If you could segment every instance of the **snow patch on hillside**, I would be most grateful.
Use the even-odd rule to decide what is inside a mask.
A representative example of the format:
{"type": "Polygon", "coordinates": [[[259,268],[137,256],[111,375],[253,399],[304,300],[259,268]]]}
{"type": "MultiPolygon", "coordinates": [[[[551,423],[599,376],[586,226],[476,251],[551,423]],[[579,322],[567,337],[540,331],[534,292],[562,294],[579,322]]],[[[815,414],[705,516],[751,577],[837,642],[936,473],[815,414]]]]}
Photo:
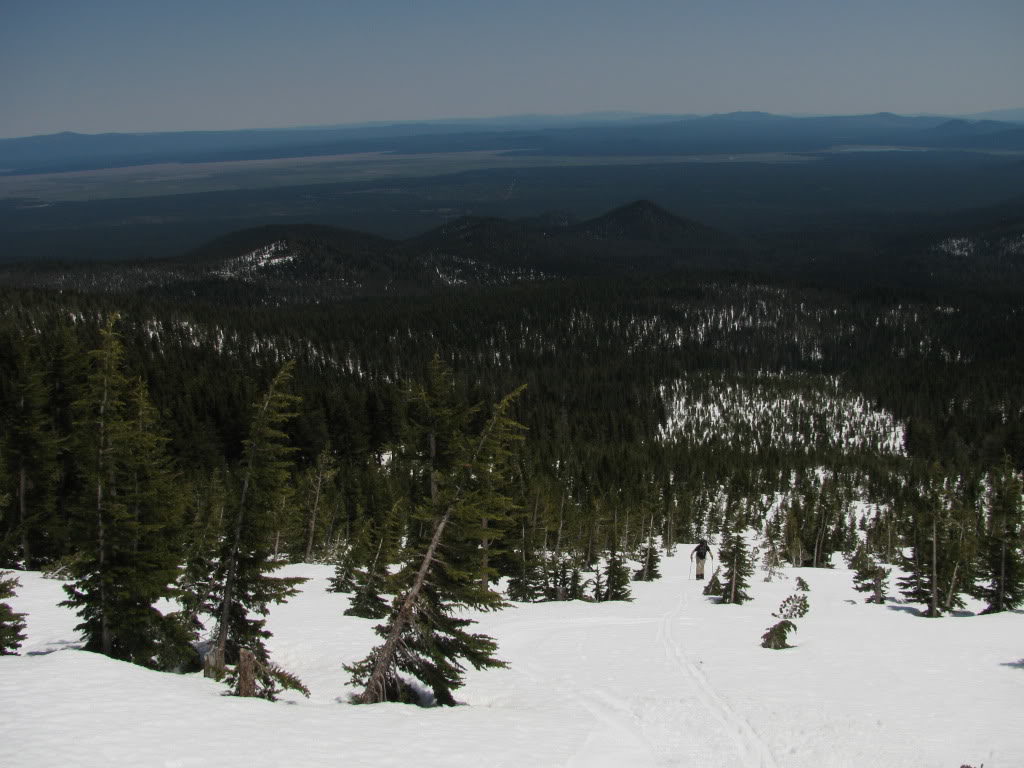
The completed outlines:
{"type": "Polygon", "coordinates": [[[238,257],[225,261],[221,267],[212,273],[223,279],[238,279],[244,281],[253,281],[262,272],[268,268],[280,266],[293,262],[296,258],[296,254],[290,251],[287,241],[274,241],[268,245],[238,257]]]}
{"type": "Polygon", "coordinates": [[[738,382],[709,378],[680,379],[659,388],[666,416],[657,433],[658,439],[697,445],[718,442],[755,452],[770,449],[805,452],[815,449],[837,449],[844,452],[871,451],[894,455],[904,455],[905,426],[888,411],[872,406],[862,395],[843,392],[838,377],[804,377],[793,375],[761,374],[755,378],[738,382]]]}

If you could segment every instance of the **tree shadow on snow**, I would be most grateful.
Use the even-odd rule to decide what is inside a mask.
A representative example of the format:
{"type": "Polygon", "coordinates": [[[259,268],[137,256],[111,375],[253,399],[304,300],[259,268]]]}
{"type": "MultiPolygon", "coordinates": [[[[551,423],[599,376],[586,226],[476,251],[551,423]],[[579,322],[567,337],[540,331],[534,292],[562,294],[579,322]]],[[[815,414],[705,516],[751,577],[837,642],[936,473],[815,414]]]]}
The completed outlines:
{"type": "Polygon", "coordinates": [[[58,641],[49,643],[47,647],[41,650],[28,651],[24,654],[27,656],[39,656],[48,655],[55,652],[71,649],[79,649],[83,646],[79,639],[74,641],[58,641]]]}
{"type": "Polygon", "coordinates": [[[915,606],[894,604],[887,604],[886,606],[889,610],[902,612],[917,616],[924,616],[925,612],[915,606]]]}

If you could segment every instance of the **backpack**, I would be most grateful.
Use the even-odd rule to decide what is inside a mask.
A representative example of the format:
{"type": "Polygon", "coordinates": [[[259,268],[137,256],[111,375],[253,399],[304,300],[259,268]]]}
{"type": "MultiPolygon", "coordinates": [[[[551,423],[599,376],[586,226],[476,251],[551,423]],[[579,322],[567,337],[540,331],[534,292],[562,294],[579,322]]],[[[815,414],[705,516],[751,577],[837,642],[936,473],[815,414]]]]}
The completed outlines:
{"type": "Polygon", "coordinates": [[[696,556],[700,559],[705,559],[710,550],[709,546],[705,543],[701,542],[695,549],[696,556]]]}

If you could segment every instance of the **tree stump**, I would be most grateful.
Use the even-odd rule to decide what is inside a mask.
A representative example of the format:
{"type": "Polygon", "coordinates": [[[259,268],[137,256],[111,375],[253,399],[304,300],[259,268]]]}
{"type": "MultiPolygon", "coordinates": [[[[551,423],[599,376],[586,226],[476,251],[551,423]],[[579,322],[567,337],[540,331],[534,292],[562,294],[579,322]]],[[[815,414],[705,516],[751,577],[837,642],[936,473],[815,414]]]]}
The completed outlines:
{"type": "Polygon", "coordinates": [[[256,659],[252,651],[247,648],[241,648],[240,653],[237,670],[237,681],[236,694],[241,697],[256,697],[256,659]]]}
{"type": "Polygon", "coordinates": [[[210,650],[203,658],[203,669],[204,677],[219,680],[223,677],[224,669],[224,665],[223,656],[215,650],[210,650]]]}

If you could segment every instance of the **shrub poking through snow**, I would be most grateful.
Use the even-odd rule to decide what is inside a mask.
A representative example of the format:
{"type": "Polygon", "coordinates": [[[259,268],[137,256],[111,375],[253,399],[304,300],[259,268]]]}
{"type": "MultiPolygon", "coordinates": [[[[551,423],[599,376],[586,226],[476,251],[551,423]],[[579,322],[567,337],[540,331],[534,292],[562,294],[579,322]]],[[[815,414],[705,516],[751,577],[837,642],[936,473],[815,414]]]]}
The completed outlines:
{"type": "Polygon", "coordinates": [[[810,588],[807,582],[803,578],[798,576],[795,583],[797,589],[803,592],[809,592],[810,588]]]}
{"type": "Polygon", "coordinates": [[[787,636],[789,632],[796,630],[796,625],[791,621],[787,619],[783,620],[768,628],[762,636],[762,647],[770,649],[779,650],[792,647],[787,642],[787,636]]]}
{"type": "Polygon", "coordinates": [[[796,618],[801,618],[805,616],[809,609],[808,597],[804,594],[793,594],[788,597],[781,603],[777,612],[772,614],[775,617],[788,620],[796,618]]]}
{"type": "Polygon", "coordinates": [[[702,591],[704,595],[715,597],[722,597],[723,587],[719,577],[719,568],[716,567],[710,579],[702,591]]]}
{"type": "Polygon", "coordinates": [[[771,615],[782,620],[767,629],[762,636],[762,647],[777,650],[793,647],[787,643],[788,632],[798,629],[791,619],[804,617],[809,611],[808,597],[804,594],[793,594],[784,599],[777,610],[771,615]]]}
{"type": "MultiPolygon", "coordinates": [[[[7,603],[0,602],[0,655],[15,655],[18,649],[25,638],[23,631],[25,627],[24,614],[15,613],[7,603]]],[[[15,588],[18,584],[17,579],[4,572],[0,572],[0,600],[13,597],[15,588]]]]}

